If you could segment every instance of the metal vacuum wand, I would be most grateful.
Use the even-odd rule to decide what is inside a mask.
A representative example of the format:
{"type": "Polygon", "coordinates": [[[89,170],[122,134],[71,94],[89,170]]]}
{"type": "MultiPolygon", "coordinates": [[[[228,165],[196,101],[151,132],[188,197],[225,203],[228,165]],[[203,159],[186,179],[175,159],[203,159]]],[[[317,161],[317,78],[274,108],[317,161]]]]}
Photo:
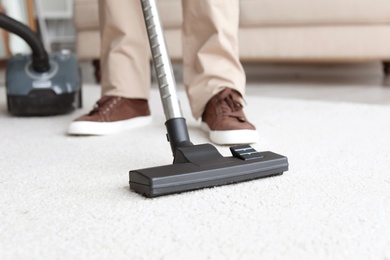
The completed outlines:
{"type": "Polygon", "coordinates": [[[155,0],[141,0],[145,23],[146,25],[152,56],[157,76],[161,99],[162,101],[165,114],[167,120],[174,118],[178,118],[182,117],[181,107],[176,94],[176,89],[175,80],[173,74],[171,62],[167,50],[160,20],[155,0]]]}
{"type": "Polygon", "coordinates": [[[167,136],[170,143],[173,156],[175,156],[176,148],[181,147],[187,147],[193,145],[190,141],[186,122],[183,116],[178,98],[176,93],[176,86],[171,63],[168,53],[158,12],[157,6],[155,0],[141,0],[142,8],[146,27],[155,70],[157,76],[160,95],[166,119],[167,136]]]}

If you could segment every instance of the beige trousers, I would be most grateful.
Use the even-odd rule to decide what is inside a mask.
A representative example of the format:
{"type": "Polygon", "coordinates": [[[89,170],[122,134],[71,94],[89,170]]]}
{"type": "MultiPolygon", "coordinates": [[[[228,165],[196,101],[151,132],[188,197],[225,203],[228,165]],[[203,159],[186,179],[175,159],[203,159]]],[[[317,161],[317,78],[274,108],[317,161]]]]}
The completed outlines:
{"type": "MultiPolygon", "coordinates": [[[[194,118],[200,117],[209,99],[226,87],[237,89],[244,97],[245,85],[245,73],[239,60],[238,49],[239,0],[182,0],[183,12],[183,69],[184,83],[194,118]]],[[[102,95],[109,95],[136,98],[148,99],[150,86],[150,50],[141,8],[140,0],[99,0],[100,23],[102,48],[101,53],[102,75],[102,95]]]]}

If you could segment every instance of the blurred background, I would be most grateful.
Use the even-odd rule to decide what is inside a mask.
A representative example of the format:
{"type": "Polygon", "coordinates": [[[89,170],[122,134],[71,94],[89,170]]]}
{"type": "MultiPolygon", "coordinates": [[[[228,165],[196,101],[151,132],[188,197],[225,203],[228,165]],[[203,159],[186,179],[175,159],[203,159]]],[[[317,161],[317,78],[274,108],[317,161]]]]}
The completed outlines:
{"type": "MultiPolygon", "coordinates": [[[[240,57],[246,71],[248,82],[247,93],[269,96],[383,104],[389,104],[390,97],[388,79],[390,55],[390,1],[379,0],[313,1],[306,0],[284,1],[258,0],[254,1],[240,0],[240,57]]],[[[1,0],[0,5],[1,11],[27,25],[38,34],[46,50],[50,53],[68,49],[77,55],[82,73],[83,84],[100,84],[99,52],[100,48],[98,6],[97,0],[1,0]]],[[[178,83],[178,87],[182,87],[182,73],[181,60],[182,48],[180,39],[182,18],[181,13],[181,0],[159,0],[158,4],[164,29],[168,50],[173,62],[174,70],[178,83]]],[[[0,37],[0,65],[1,73],[0,84],[4,85],[4,71],[7,59],[12,55],[31,52],[29,46],[18,36],[2,30],[0,37]]]]}

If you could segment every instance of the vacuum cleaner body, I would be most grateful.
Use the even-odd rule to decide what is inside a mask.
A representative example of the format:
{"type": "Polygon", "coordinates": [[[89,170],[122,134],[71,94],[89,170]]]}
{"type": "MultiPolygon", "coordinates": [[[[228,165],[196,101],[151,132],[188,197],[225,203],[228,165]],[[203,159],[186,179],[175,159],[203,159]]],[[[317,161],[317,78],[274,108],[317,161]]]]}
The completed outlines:
{"type": "Polygon", "coordinates": [[[77,61],[74,55],[69,51],[65,50],[58,53],[48,54],[45,49],[37,34],[24,24],[0,12],[0,27],[21,37],[31,48],[32,54],[19,54],[12,57],[7,61],[6,76],[6,86],[8,110],[12,114],[20,116],[44,116],[62,114],[72,111],[75,107],[81,107],[81,76],[77,61]]]}
{"type": "Polygon", "coordinates": [[[11,114],[19,116],[41,116],[61,114],[67,113],[82,106],[81,97],[81,75],[76,57],[69,51],[64,50],[60,52],[49,54],[49,58],[50,70],[43,72],[37,72],[33,69],[31,55],[25,55],[19,54],[12,57],[7,61],[6,80],[6,86],[8,110],[11,114]]]}

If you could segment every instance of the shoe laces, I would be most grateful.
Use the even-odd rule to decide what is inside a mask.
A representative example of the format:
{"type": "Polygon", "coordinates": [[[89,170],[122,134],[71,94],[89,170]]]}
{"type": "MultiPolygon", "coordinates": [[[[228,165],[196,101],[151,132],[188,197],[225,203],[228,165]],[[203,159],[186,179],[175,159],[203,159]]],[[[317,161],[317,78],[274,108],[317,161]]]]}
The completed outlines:
{"type": "Polygon", "coordinates": [[[106,113],[108,112],[120,101],[121,97],[116,97],[107,96],[103,97],[99,100],[96,103],[91,111],[90,111],[89,115],[92,115],[101,112],[106,113]]]}
{"type": "Polygon", "coordinates": [[[220,106],[221,111],[223,117],[231,117],[235,118],[241,122],[245,122],[246,120],[244,116],[243,115],[242,108],[243,110],[243,105],[241,104],[239,95],[231,91],[227,91],[222,93],[221,94],[218,98],[218,101],[217,101],[220,106]]]}

